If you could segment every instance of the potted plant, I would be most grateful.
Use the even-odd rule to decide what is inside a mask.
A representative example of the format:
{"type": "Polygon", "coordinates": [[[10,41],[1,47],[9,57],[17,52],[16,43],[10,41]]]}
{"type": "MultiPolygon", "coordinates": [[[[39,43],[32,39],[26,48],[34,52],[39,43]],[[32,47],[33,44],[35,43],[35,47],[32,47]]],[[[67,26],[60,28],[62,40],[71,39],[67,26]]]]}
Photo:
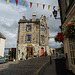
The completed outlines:
{"type": "Polygon", "coordinates": [[[22,58],[23,60],[24,53],[23,51],[22,54],[22,58]]]}
{"type": "Polygon", "coordinates": [[[34,55],[34,57],[37,57],[37,55],[34,55]]]}
{"type": "Polygon", "coordinates": [[[26,59],[28,59],[28,55],[26,55],[26,59]]]}
{"type": "Polygon", "coordinates": [[[65,27],[64,32],[65,37],[71,39],[75,39],[75,23],[71,23],[73,24],[69,24],[65,27]]]}

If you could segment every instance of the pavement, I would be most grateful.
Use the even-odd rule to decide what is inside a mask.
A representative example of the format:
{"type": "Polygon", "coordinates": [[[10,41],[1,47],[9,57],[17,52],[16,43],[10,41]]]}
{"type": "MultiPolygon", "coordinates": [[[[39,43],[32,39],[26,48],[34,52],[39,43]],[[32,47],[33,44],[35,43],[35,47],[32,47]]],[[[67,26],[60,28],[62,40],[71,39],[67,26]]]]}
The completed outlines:
{"type": "Polygon", "coordinates": [[[39,72],[37,75],[75,75],[75,74],[72,73],[71,71],[68,70],[66,68],[64,70],[62,69],[62,66],[60,64],[58,66],[59,69],[58,70],[61,71],[59,72],[58,73],[56,72],[56,65],[55,64],[54,58],[52,58],[52,63],[49,62],[46,65],[43,66],[43,68],[39,72]],[[60,66],[61,66],[61,67],[60,66]],[[63,71],[62,70],[63,70],[63,71]]]}
{"type": "Polygon", "coordinates": [[[56,75],[55,63],[53,61],[53,64],[48,63],[48,64],[42,75],[56,75]]]}
{"type": "Polygon", "coordinates": [[[39,72],[38,75],[56,75],[56,71],[55,64],[54,60],[52,58],[52,63],[50,63],[50,61],[45,65],[43,67],[39,72]]]}

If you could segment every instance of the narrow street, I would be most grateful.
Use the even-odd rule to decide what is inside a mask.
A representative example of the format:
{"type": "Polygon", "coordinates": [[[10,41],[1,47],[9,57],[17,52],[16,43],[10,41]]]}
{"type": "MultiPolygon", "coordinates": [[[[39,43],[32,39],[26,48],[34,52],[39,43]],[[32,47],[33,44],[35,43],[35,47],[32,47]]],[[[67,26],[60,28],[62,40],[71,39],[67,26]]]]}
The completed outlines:
{"type": "Polygon", "coordinates": [[[35,75],[35,74],[40,67],[49,61],[49,57],[48,56],[46,57],[42,56],[44,57],[40,57],[32,59],[21,61],[17,62],[19,61],[14,62],[10,62],[2,64],[0,64],[0,75],[35,75]]]}

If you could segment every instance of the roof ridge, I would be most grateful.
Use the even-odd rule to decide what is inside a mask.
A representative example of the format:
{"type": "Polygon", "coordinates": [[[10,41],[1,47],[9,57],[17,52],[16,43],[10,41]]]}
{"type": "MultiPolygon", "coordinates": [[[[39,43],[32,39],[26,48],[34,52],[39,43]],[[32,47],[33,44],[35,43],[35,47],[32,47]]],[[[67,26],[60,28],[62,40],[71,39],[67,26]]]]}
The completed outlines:
{"type": "Polygon", "coordinates": [[[0,38],[6,39],[6,38],[0,31],[0,38]]]}

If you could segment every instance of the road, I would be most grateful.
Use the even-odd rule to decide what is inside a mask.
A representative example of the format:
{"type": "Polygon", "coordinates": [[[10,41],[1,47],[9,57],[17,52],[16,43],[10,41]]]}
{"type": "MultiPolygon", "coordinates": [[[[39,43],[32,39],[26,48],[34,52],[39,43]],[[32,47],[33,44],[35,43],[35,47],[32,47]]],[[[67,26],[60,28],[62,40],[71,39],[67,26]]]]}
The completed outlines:
{"type": "Polygon", "coordinates": [[[10,62],[2,64],[0,64],[0,75],[35,75],[35,74],[40,67],[49,61],[49,57],[47,55],[46,57],[44,56],[42,57],[40,57],[27,60],[19,61],[14,62],[10,62]]]}

